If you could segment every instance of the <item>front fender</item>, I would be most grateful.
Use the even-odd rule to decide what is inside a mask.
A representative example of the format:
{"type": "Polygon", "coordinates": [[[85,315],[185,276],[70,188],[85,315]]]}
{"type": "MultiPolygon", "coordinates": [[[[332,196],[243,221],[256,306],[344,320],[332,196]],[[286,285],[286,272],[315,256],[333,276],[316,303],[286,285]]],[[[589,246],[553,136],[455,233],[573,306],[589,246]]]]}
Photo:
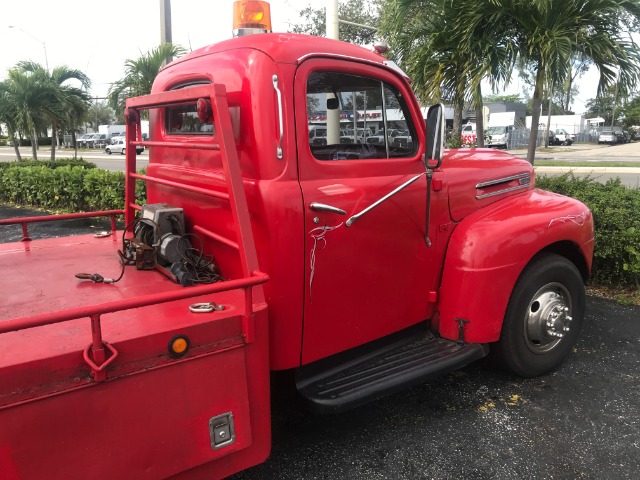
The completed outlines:
{"type": "Polygon", "coordinates": [[[439,297],[439,332],[442,337],[458,341],[460,333],[460,319],[467,320],[464,329],[464,341],[477,343],[498,341],[504,316],[513,287],[525,266],[537,253],[557,243],[569,244],[584,257],[584,264],[590,272],[593,250],[593,219],[590,210],[578,200],[536,189],[503,200],[475,212],[464,219],[457,225],[450,239],[446,254],[439,297]]]}

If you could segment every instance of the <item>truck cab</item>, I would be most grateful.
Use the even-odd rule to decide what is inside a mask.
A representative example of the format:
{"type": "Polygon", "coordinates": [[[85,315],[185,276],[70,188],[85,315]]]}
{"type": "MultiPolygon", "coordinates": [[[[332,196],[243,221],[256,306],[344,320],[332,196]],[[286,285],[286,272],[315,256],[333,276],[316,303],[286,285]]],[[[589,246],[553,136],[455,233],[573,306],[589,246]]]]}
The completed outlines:
{"type": "Polygon", "coordinates": [[[41,294],[33,309],[28,295],[6,281],[2,284],[11,299],[0,323],[0,347],[15,353],[0,362],[3,378],[10,378],[0,398],[0,463],[20,478],[68,477],[83,471],[102,478],[91,462],[109,466],[111,474],[136,478],[220,478],[263,461],[269,453],[269,371],[293,371],[297,388],[313,408],[325,413],[338,412],[459,368],[494,351],[508,369],[528,377],[556,369],[575,344],[584,312],[584,282],[589,276],[593,246],[593,224],[590,210],[575,200],[535,189],[532,165],[502,152],[484,149],[441,150],[444,131],[442,111],[426,123],[406,75],[383,55],[341,42],[303,35],[267,33],[237,38],[194,51],[162,68],[149,96],[128,99],[125,204],[125,225],[132,231],[104,238],[53,239],[0,247],[3,259],[24,278],[37,278],[44,259],[57,265],[56,274],[32,283],[41,294]],[[159,268],[150,259],[166,254],[165,242],[186,242],[214,263],[221,282],[183,287],[182,257],[159,268]],[[376,131],[403,130],[402,141],[366,142],[340,140],[341,120],[370,117],[376,131]],[[119,269],[120,235],[137,254],[116,283],[90,273],[74,279],[76,271],[119,269]],[[136,173],[135,145],[149,149],[147,173],[136,173]],[[135,204],[135,181],[146,181],[148,206],[135,204]],[[149,110],[149,140],[141,139],[140,112],[149,110]],[[317,141],[312,132],[326,129],[326,142],[317,141]],[[61,428],[64,419],[73,418],[73,429],[61,428]],[[43,460],[36,466],[28,461],[37,454],[43,460]],[[147,234],[135,227],[146,219],[147,234]],[[38,349],[30,349],[35,333],[38,349]]]}

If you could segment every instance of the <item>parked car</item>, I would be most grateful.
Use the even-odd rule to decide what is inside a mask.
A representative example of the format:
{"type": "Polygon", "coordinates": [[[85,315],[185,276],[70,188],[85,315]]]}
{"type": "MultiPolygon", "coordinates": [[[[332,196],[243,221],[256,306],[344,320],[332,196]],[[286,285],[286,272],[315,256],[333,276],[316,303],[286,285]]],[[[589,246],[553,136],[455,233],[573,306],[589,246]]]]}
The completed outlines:
{"type": "Polygon", "coordinates": [[[626,139],[622,130],[617,130],[613,132],[616,137],[617,143],[626,143],[626,139]]]}
{"type": "Polygon", "coordinates": [[[102,134],[98,133],[93,135],[90,139],[88,139],[86,143],[88,148],[102,148],[110,142],[111,136],[108,134],[102,134]]]}
{"type": "Polygon", "coordinates": [[[86,148],[88,145],[88,141],[92,138],[94,134],[84,134],[81,136],[76,138],[76,145],[80,148],[86,148]]]}
{"type": "Polygon", "coordinates": [[[607,144],[613,145],[617,143],[618,141],[617,137],[614,132],[610,129],[606,130],[602,130],[598,136],[598,144],[609,143],[607,144]]]}
{"type": "Polygon", "coordinates": [[[575,142],[575,135],[570,134],[564,129],[560,128],[555,130],[555,145],[570,145],[575,142]]]}
{"type": "MultiPolygon", "coordinates": [[[[373,134],[370,129],[359,128],[354,132],[353,128],[349,129],[341,130],[340,144],[351,144],[356,143],[360,144],[364,143],[368,143],[368,137],[373,134]]],[[[382,140],[381,144],[384,144],[384,140],[382,140]]]]}
{"type": "Polygon", "coordinates": [[[309,130],[309,140],[311,145],[327,145],[327,129],[323,127],[314,127],[309,130]]]}
{"type": "MultiPolygon", "coordinates": [[[[385,145],[384,129],[380,129],[377,134],[366,137],[366,143],[370,144],[379,145],[385,145]]],[[[400,134],[399,130],[395,129],[389,129],[387,134],[388,144],[391,145],[393,144],[393,139],[400,134]]]]}
{"type": "MultiPolygon", "coordinates": [[[[126,152],[126,142],[123,138],[119,138],[114,143],[110,144],[105,147],[105,152],[109,155],[113,153],[119,153],[123,156],[126,152]]],[[[136,146],[136,154],[140,154],[144,152],[144,146],[136,146]]]]}
{"type": "Polygon", "coordinates": [[[393,139],[393,146],[399,148],[410,149],[414,148],[414,140],[411,134],[410,130],[406,129],[407,130],[399,131],[398,133],[393,139]]]}

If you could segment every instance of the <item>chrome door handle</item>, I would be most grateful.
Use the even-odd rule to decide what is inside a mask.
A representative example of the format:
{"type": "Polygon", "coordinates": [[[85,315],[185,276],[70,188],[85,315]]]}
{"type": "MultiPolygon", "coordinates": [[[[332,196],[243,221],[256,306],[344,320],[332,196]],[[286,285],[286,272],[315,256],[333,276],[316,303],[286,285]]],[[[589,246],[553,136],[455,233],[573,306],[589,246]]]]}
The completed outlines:
{"type": "Polygon", "coordinates": [[[318,211],[322,211],[334,213],[341,215],[346,215],[346,211],[342,209],[325,204],[321,203],[313,202],[309,205],[312,210],[318,211]]]}
{"type": "Polygon", "coordinates": [[[278,107],[279,119],[279,139],[277,147],[277,158],[282,160],[283,156],[283,152],[282,145],[284,132],[283,125],[283,111],[282,94],[279,88],[279,81],[277,75],[273,75],[272,78],[273,86],[277,94],[278,107]]]}

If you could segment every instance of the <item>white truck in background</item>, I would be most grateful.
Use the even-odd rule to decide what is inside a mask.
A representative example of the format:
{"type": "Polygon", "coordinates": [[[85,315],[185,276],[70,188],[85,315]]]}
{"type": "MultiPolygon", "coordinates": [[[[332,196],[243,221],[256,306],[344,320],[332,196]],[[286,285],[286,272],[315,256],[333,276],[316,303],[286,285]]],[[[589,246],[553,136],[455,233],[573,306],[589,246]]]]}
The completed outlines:
{"type": "Polygon", "coordinates": [[[486,134],[487,139],[486,146],[491,147],[507,149],[509,146],[511,133],[514,127],[515,121],[515,112],[498,112],[498,113],[490,113],[486,134]]]}
{"type": "MultiPolygon", "coordinates": [[[[111,125],[98,125],[98,133],[102,134],[106,134],[111,140],[115,137],[125,137],[126,125],[122,124],[115,124],[111,125]]],[[[141,130],[143,139],[147,140],[149,133],[149,120],[141,120],[141,130]]]]}

